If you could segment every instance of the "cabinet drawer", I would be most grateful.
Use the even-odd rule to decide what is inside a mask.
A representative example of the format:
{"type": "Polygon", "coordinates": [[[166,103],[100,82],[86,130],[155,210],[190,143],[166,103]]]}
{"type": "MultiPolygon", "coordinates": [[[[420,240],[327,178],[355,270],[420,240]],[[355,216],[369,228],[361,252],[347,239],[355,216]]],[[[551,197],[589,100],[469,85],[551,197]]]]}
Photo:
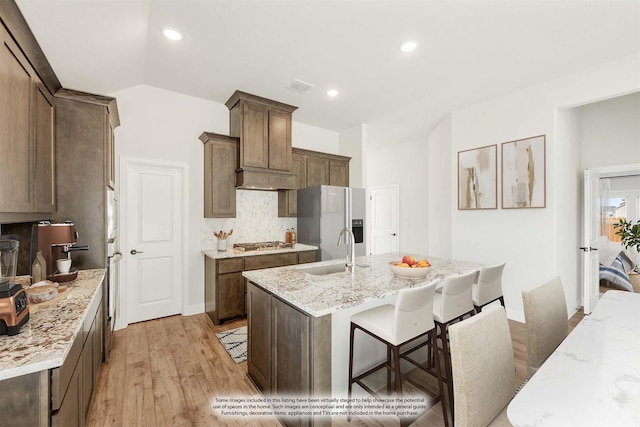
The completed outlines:
{"type": "Polygon", "coordinates": [[[298,264],[310,263],[318,261],[317,258],[317,251],[315,250],[310,250],[312,251],[307,251],[299,252],[298,255],[298,264]]]}
{"type": "Polygon", "coordinates": [[[264,255],[245,257],[245,271],[291,265],[298,264],[298,255],[295,251],[290,253],[264,255]]]}
{"type": "Polygon", "coordinates": [[[232,258],[228,259],[218,260],[218,269],[217,273],[222,274],[232,272],[239,272],[243,271],[244,267],[244,258],[240,257],[236,258],[232,258]]]}

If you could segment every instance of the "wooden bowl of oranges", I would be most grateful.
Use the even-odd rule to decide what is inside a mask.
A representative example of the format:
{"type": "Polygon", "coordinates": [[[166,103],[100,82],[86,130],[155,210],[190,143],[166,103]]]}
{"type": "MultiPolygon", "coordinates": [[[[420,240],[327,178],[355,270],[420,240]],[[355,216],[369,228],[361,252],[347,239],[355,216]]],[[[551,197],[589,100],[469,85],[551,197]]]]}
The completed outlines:
{"type": "Polygon", "coordinates": [[[401,261],[393,261],[389,263],[390,270],[398,277],[412,279],[421,279],[426,277],[431,265],[428,260],[424,259],[417,260],[411,255],[404,255],[401,261]]]}

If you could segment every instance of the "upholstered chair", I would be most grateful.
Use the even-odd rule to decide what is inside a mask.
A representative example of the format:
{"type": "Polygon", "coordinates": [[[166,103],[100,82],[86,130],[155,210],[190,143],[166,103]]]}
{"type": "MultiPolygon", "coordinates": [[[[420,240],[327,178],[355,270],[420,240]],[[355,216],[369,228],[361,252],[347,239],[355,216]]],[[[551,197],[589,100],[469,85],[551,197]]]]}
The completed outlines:
{"type": "Polygon", "coordinates": [[[567,336],[569,331],[568,318],[565,295],[560,278],[557,277],[534,289],[522,291],[526,327],[528,376],[531,377],[539,368],[549,356],[567,336]]]}
{"type": "MultiPolygon", "coordinates": [[[[444,362],[444,371],[443,376],[446,382],[450,383],[450,361],[447,332],[449,324],[462,320],[464,316],[468,315],[473,316],[475,312],[472,299],[472,287],[477,271],[473,271],[466,274],[448,276],[444,280],[443,286],[435,292],[433,303],[433,317],[439,330],[440,346],[442,350],[444,362]]],[[[451,386],[449,386],[449,406],[451,410],[454,403],[453,398],[453,391],[451,386]]]]}
{"type": "MultiPolygon", "coordinates": [[[[400,368],[400,347],[429,334],[430,342],[435,342],[436,338],[435,326],[433,316],[433,299],[437,282],[429,285],[400,290],[395,305],[384,305],[354,314],[351,318],[350,335],[348,396],[350,400],[354,382],[374,396],[378,396],[377,392],[369,387],[362,381],[365,377],[382,368],[387,368],[387,392],[390,392],[390,380],[392,372],[394,379],[394,389],[397,397],[402,397],[402,376],[400,368]],[[387,360],[372,368],[354,377],[353,372],[354,334],[358,329],[385,344],[387,348],[387,360]]],[[[433,398],[431,404],[443,399],[444,393],[438,352],[435,351],[436,372],[439,388],[439,395],[433,398]]],[[[407,425],[410,421],[400,418],[401,425],[407,425]]],[[[445,414],[445,426],[449,426],[445,414]]],[[[348,419],[352,417],[349,412],[348,419]]]]}
{"type": "Polygon", "coordinates": [[[472,298],[476,313],[479,313],[483,307],[497,300],[504,306],[504,301],[502,287],[502,275],[506,263],[504,262],[496,265],[481,267],[479,271],[475,282],[472,289],[472,298]]]}
{"type": "Polygon", "coordinates": [[[508,404],[515,394],[515,369],[513,349],[507,317],[503,307],[496,305],[485,308],[479,314],[450,326],[449,331],[450,338],[452,373],[455,407],[455,426],[475,427],[496,426],[510,426],[506,413],[508,404]]]}

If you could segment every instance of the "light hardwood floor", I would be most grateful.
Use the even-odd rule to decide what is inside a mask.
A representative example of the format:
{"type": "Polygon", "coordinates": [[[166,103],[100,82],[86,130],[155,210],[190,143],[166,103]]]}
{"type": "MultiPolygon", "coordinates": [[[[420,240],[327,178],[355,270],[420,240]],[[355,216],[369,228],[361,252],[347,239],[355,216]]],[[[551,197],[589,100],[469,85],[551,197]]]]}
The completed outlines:
{"type": "MultiPolygon", "coordinates": [[[[102,365],[87,420],[90,426],[279,426],[276,417],[258,417],[254,419],[219,417],[211,408],[216,396],[256,397],[261,396],[246,376],[246,362],[235,364],[216,338],[215,333],[245,325],[245,320],[231,322],[215,328],[206,315],[202,314],[188,317],[175,316],[129,325],[126,329],[117,331],[109,362],[102,365]]],[[[526,377],[526,341],[524,324],[509,320],[516,364],[516,380],[518,384],[526,377]]],[[[389,426],[400,425],[396,419],[380,420],[354,417],[350,423],[343,417],[334,417],[333,426],[389,426]]],[[[441,403],[439,403],[414,422],[412,426],[443,426],[441,403]]],[[[583,315],[581,310],[570,319],[570,330],[582,319],[583,315]]]]}

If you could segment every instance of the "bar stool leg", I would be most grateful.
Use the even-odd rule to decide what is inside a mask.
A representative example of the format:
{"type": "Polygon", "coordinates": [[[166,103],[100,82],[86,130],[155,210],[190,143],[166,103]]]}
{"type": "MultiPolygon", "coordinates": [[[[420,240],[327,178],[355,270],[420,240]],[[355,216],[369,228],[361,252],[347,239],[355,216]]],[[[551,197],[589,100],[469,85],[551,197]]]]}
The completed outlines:
{"type": "Polygon", "coordinates": [[[449,398],[449,406],[451,414],[452,424],[453,422],[454,405],[453,394],[453,387],[451,366],[450,359],[450,355],[448,347],[447,336],[447,323],[437,323],[440,328],[440,333],[442,344],[442,352],[444,359],[445,370],[445,374],[447,379],[447,386],[449,398]]]}
{"type": "Polygon", "coordinates": [[[392,349],[394,364],[394,376],[395,376],[394,380],[395,384],[396,398],[402,397],[402,385],[400,369],[399,347],[393,345],[392,349]]]}
{"type": "MultiPolygon", "coordinates": [[[[433,351],[434,356],[433,356],[435,365],[439,388],[440,395],[441,399],[441,403],[445,427],[449,426],[448,420],[449,418],[447,412],[447,400],[445,396],[443,383],[442,370],[440,362],[439,351],[437,347],[428,351],[433,351]]],[[[430,332],[429,336],[429,340],[437,344],[437,337],[436,328],[434,327],[430,332]]]]}
{"type": "Polygon", "coordinates": [[[350,423],[351,419],[351,398],[352,394],[353,374],[353,354],[354,338],[354,334],[356,326],[353,322],[351,322],[350,329],[350,337],[349,360],[349,373],[348,396],[348,414],[347,419],[350,423]]]}
{"type": "Polygon", "coordinates": [[[388,397],[390,395],[392,390],[391,389],[391,359],[392,354],[391,353],[391,349],[387,344],[387,365],[386,369],[387,375],[387,386],[386,388],[388,397]]]}

